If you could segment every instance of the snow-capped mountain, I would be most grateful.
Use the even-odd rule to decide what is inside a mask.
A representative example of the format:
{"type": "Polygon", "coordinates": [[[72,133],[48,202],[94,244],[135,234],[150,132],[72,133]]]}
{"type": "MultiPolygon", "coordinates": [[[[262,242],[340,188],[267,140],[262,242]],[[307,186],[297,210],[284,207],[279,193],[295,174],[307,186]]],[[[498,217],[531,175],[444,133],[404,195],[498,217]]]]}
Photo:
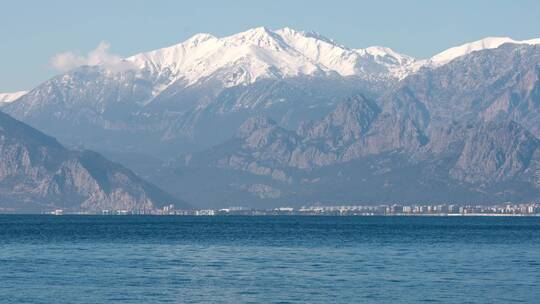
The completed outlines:
{"type": "Polygon", "coordinates": [[[205,33],[196,35],[181,43],[168,47],[134,55],[125,59],[141,70],[146,70],[156,76],[166,76],[168,80],[161,83],[154,93],[159,93],[170,84],[178,80],[189,86],[194,84],[218,72],[223,76],[220,80],[227,87],[250,84],[262,79],[278,79],[301,76],[316,76],[336,74],[343,77],[352,76],[370,80],[402,79],[425,66],[435,68],[443,65],[455,59],[477,51],[497,48],[506,43],[540,45],[540,39],[514,40],[508,37],[490,37],[451,48],[441,52],[430,58],[421,60],[397,52],[387,47],[377,46],[355,49],[351,49],[317,33],[300,31],[289,28],[275,30],[259,27],[229,36],[220,38],[205,33]]]}
{"type": "Polygon", "coordinates": [[[518,44],[522,44],[533,45],[540,44],[540,39],[536,39],[524,40],[520,41],[518,40],[514,40],[508,37],[488,37],[483,39],[476,41],[468,43],[448,49],[437,54],[424,62],[428,65],[435,67],[441,66],[455,59],[469,54],[473,52],[478,51],[489,49],[495,49],[506,43],[518,44]]]}
{"type": "MultiPolygon", "coordinates": [[[[198,34],[179,44],[122,59],[122,69],[109,69],[107,63],[79,67],[49,80],[31,91],[15,104],[5,108],[8,113],[61,138],[67,143],[80,144],[81,134],[90,134],[99,141],[106,140],[108,148],[122,141],[97,134],[113,132],[124,140],[133,136],[136,146],[140,145],[140,132],[150,132],[147,137],[159,142],[185,138],[197,138],[215,145],[214,135],[224,140],[253,112],[271,113],[272,117],[288,126],[294,127],[306,117],[319,118],[331,111],[336,100],[359,92],[375,97],[408,74],[407,67],[417,61],[412,58],[383,47],[373,47],[365,49],[350,49],[316,33],[296,31],[289,28],[274,30],[260,27],[230,36],[220,38],[207,34],[198,34]],[[72,125],[73,129],[65,128],[66,124],[72,125]],[[119,136],[118,132],[127,132],[119,136]]],[[[123,142],[122,146],[135,146],[123,142]]],[[[182,148],[193,145],[182,144],[182,148]]]]}
{"type": "Polygon", "coordinates": [[[227,88],[242,84],[251,84],[261,79],[278,79],[301,76],[318,76],[336,74],[342,76],[356,76],[366,79],[401,78],[406,75],[406,67],[416,61],[411,57],[400,54],[388,48],[376,47],[352,50],[316,33],[298,31],[288,28],[273,31],[263,27],[259,27],[227,37],[218,38],[209,34],[198,34],[183,42],[172,46],[132,56],[126,59],[140,69],[149,71],[154,75],[168,75],[169,84],[181,79],[187,86],[192,85],[218,72],[224,76],[220,79],[227,88]]]}
{"type": "Polygon", "coordinates": [[[205,33],[197,34],[183,42],[175,45],[134,55],[124,59],[132,67],[152,76],[154,85],[152,96],[156,96],[172,84],[178,81],[187,86],[196,84],[217,74],[219,80],[224,87],[231,87],[251,84],[263,79],[282,79],[303,76],[326,76],[335,74],[344,77],[356,77],[372,81],[394,79],[402,79],[424,67],[436,68],[471,52],[496,48],[506,43],[523,44],[540,44],[540,39],[518,41],[507,37],[491,37],[450,48],[428,59],[418,60],[410,56],[399,53],[387,47],[377,46],[355,49],[351,49],[317,33],[300,31],[289,28],[273,30],[263,27],[259,27],[221,38],[205,33]]]}
{"type": "Polygon", "coordinates": [[[218,37],[208,34],[198,34],[176,45],[138,54],[122,59],[125,68],[109,70],[106,63],[80,67],[51,79],[21,97],[18,102],[2,107],[11,115],[58,137],[68,144],[78,145],[84,143],[91,148],[130,149],[140,152],[153,148],[171,153],[184,149],[199,149],[214,145],[227,138],[249,117],[255,114],[265,114],[287,128],[296,129],[302,121],[322,118],[334,109],[338,101],[359,93],[375,100],[423,68],[438,70],[454,59],[482,50],[487,51],[508,42],[533,44],[539,40],[517,41],[506,38],[491,38],[447,50],[430,59],[418,60],[385,47],[378,46],[356,49],[349,48],[319,34],[286,28],[275,30],[260,27],[225,37],[218,37]],[[173,145],[164,149],[164,143],[173,145]]]}
{"type": "MultiPolygon", "coordinates": [[[[242,194],[247,188],[265,197],[288,192],[299,201],[330,193],[351,193],[350,199],[360,198],[380,183],[380,196],[425,187],[426,191],[412,191],[409,198],[418,199],[418,192],[424,192],[429,199],[431,187],[455,185],[467,199],[472,192],[484,197],[486,187],[506,186],[497,199],[533,197],[540,193],[540,85],[540,39],[519,41],[508,38],[489,38],[449,49],[428,59],[418,60],[380,46],[357,49],[348,48],[318,34],[285,28],[277,30],[256,28],[237,34],[220,38],[207,34],[198,34],[179,44],[121,59],[122,69],[109,68],[107,62],[77,68],[48,80],[1,110],[58,138],[67,145],[94,149],[133,167],[137,171],[157,183],[167,185],[166,190],[177,191],[180,185],[190,184],[179,196],[192,196],[194,201],[201,202],[197,193],[215,192],[197,188],[212,181],[233,201],[243,197],[250,202],[255,198],[242,194]],[[202,168],[174,168],[170,165],[181,154],[194,161],[186,163],[202,168]],[[173,160],[162,167],[149,168],[151,160],[160,159],[173,160]],[[528,190],[520,191],[513,182],[524,183],[528,190]],[[336,175],[324,182],[327,170],[336,175]],[[415,181],[420,183],[403,185],[402,180],[415,181]],[[399,164],[388,172],[388,163],[399,164]],[[184,172],[197,172],[198,179],[184,172]],[[231,182],[231,175],[239,177],[231,182]]],[[[220,193],[215,198],[215,202],[224,202],[220,193]]]]}
{"type": "Polygon", "coordinates": [[[27,91],[16,91],[18,92],[8,93],[0,93],[0,106],[3,104],[12,102],[19,98],[27,93],[27,91]]]}

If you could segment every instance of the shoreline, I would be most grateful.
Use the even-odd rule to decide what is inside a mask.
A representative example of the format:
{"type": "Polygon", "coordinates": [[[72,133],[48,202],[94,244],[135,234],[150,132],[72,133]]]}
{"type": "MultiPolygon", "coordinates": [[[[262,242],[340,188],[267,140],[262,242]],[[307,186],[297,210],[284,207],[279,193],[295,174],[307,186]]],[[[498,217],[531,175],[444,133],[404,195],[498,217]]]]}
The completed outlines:
{"type": "Polygon", "coordinates": [[[135,216],[176,217],[290,217],[294,216],[303,217],[540,217],[540,214],[484,214],[480,213],[460,214],[224,214],[206,215],[184,214],[110,214],[88,213],[66,213],[62,214],[40,213],[0,213],[0,216],[4,216],[8,215],[15,216],[51,216],[55,217],[62,216],[86,216],[115,217],[135,216]]]}

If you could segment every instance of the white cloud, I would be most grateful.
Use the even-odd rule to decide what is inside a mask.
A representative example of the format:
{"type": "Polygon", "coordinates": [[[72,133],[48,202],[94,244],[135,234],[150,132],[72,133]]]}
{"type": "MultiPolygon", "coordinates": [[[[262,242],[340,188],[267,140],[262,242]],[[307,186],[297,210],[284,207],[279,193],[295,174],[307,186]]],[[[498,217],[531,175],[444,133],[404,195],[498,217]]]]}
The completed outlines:
{"type": "Polygon", "coordinates": [[[86,65],[91,66],[96,66],[98,65],[113,72],[122,72],[133,68],[132,64],[124,60],[119,56],[109,52],[110,44],[103,41],[97,46],[97,48],[89,52],[86,56],[77,54],[73,52],[66,52],[57,54],[51,58],[50,65],[55,69],[61,71],[67,71],[77,67],[86,65]]]}

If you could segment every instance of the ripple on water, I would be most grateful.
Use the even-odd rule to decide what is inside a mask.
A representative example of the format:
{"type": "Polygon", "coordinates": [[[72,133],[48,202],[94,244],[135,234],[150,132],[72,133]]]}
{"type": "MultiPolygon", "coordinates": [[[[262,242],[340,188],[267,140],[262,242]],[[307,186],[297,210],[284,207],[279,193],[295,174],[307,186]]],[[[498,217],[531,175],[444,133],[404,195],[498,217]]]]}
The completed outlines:
{"type": "Polygon", "coordinates": [[[179,303],[356,303],[415,303],[420,302],[453,303],[535,302],[540,296],[537,286],[540,276],[540,218],[407,218],[259,217],[202,218],[180,217],[94,217],[0,216],[0,302],[13,303],[179,303]]]}

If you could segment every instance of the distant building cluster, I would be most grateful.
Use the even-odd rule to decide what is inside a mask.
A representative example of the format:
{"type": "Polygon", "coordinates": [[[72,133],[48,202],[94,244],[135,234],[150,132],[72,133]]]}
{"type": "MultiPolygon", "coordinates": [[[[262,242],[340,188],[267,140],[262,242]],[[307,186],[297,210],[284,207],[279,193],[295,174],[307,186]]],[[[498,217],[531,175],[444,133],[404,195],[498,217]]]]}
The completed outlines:
{"type": "MultiPolygon", "coordinates": [[[[505,204],[492,206],[484,205],[475,205],[467,204],[463,205],[453,204],[402,204],[380,205],[373,206],[369,205],[311,206],[297,208],[289,207],[280,207],[272,209],[253,209],[241,207],[233,207],[218,209],[190,209],[188,210],[176,209],[173,204],[167,205],[160,209],[131,211],[125,210],[102,210],[101,215],[162,215],[195,216],[240,215],[252,216],[293,215],[299,215],[314,216],[319,215],[342,216],[415,216],[430,215],[434,216],[438,215],[443,216],[459,215],[480,216],[540,216],[540,203],[526,203],[516,204],[509,203],[505,204]]],[[[64,214],[63,210],[55,210],[50,213],[58,216],[64,214]]]]}
{"type": "Polygon", "coordinates": [[[303,207],[297,210],[298,214],[321,215],[327,214],[336,215],[494,215],[540,215],[540,204],[536,203],[528,203],[524,204],[508,204],[496,206],[472,205],[443,204],[435,205],[420,204],[402,205],[398,204],[388,205],[366,206],[359,205],[357,206],[319,206],[303,207]]]}

